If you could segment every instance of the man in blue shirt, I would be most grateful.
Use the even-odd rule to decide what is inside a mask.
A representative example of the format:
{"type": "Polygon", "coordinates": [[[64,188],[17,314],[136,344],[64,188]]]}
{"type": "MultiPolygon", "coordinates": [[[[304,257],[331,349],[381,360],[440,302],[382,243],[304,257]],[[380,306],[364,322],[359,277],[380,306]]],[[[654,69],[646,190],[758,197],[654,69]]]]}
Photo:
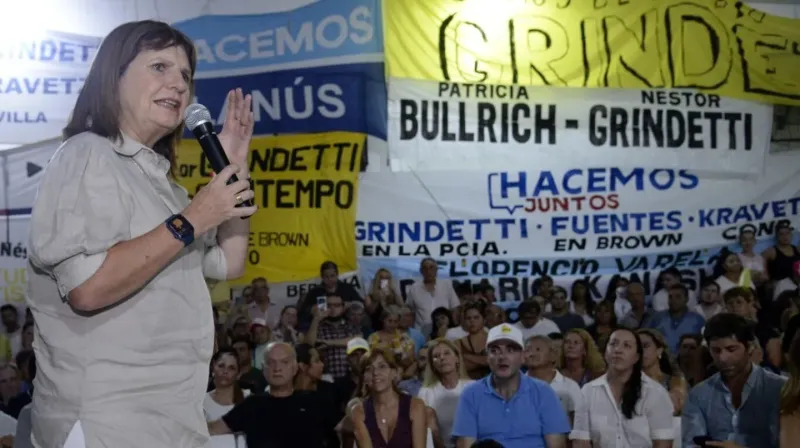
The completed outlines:
{"type": "Polygon", "coordinates": [[[716,442],[706,446],[730,448],[779,448],[779,407],[782,388],[786,379],[751,363],[750,357],[754,347],[755,336],[752,322],[747,321],[744,317],[729,313],[713,316],[706,325],[704,333],[713,361],[719,372],[694,387],[690,392],[682,412],[682,432],[683,446],[690,447],[695,445],[693,441],[697,437],[709,437],[716,442]]]}
{"type": "Polygon", "coordinates": [[[685,334],[695,334],[700,333],[705,323],[705,319],[699,314],[688,309],[688,289],[681,283],[670,286],[668,289],[668,309],[663,311],[658,312],[653,315],[647,327],[660,331],[666,340],[672,353],[677,353],[679,346],[681,336],[685,334]]]}
{"type": "Polygon", "coordinates": [[[462,392],[456,412],[452,435],[457,438],[457,448],[469,448],[475,441],[493,439],[506,448],[566,448],[566,435],[570,430],[568,418],[556,394],[548,384],[520,373],[523,357],[523,339],[521,331],[515,327],[505,323],[490,329],[487,340],[488,362],[492,374],[467,386],[462,392]]]}

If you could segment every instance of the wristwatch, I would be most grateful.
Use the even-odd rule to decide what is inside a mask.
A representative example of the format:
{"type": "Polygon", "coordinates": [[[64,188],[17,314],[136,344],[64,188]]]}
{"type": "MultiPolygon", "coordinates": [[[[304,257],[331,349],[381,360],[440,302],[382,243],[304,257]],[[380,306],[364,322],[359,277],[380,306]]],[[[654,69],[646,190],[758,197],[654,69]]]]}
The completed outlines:
{"type": "Polygon", "coordinates": [[[184,246],[189,246],[194,240],[194,228],[184,216],[180,214],[176,214],[169,217],[165,222],[166,226],[176,239],[183,242],[184,246]]]}

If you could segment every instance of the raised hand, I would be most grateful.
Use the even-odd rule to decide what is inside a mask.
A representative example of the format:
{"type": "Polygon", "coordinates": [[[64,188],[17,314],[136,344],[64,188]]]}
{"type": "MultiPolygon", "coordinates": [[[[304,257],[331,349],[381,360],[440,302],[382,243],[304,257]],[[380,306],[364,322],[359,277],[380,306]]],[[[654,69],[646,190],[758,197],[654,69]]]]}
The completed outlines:
{"type": "Polygon", "coordinates": [[[258,207],[235,207],[239,204],[254,197],[254,192],[250,188],[249,180],[241,179],[229,185],[226,182],[235,174],[241,171],[237,165],[232,164],[225,168],[206,185],[197,192],[192,201],[183,212],[184,216],[194,228],[196,237],[203,234],[227,220],[236,217],[247,217],[255,213],[258,207]]]}

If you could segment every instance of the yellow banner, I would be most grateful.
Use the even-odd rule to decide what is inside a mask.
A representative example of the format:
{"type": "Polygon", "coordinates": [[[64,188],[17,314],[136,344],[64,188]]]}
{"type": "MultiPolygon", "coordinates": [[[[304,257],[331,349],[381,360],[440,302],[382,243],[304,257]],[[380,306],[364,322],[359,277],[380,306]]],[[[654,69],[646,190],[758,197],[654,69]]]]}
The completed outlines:
{"type": "MultiPolygon", "coordinates": [[[[318,277],[321,263],[330,259],[338,264],[341,272],[355,271],[357,265],[354,233],[358,192],[358,178],[366,135],[346,131],[303,135],[257,137],[252,140],[249,164],[258,211],[251,219],[250,248],[245,276],[232,282],[236,284],[246,283],[257,277],[264,277],[273,283],[305,280],[318,277]]],[[[178,152],[179,181],[192,195],[209,181],[212,170],[197,142],[192,139],[185,139],[178,152]]]]}
{"type": "Polygon", "coordinates": [[[589,87],[654,88],[695,88],[722,95],[774,103],[800,105],[800,20],[771,16],[732,0],[391,0],[384,3],[386,61],[389,76],[453,82],[589,87]]]}

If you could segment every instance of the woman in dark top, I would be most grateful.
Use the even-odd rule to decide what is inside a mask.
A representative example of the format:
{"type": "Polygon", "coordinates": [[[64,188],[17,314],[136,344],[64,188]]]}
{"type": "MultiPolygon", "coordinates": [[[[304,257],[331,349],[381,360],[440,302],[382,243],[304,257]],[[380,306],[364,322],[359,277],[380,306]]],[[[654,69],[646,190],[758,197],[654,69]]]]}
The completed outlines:
{"type": "Polygon", "coordinates": [[[598,342],[600,339],[609,337],[611,333],[617,329],[617,317],[615,314],[613,302],[607,300],[603,300],[596,305],[594,311],[594,323],[586,329],[594,340],[598,342]]]}
{"type": "Polygon", "coordinates": [[[777,226],[776,231],[776,244],[765,251],[762,255],[766,263],[769,279],[774,281],[778,281],[792,276],[792,267],[795,262],[800,261],[800,250],[792,244],[793,228],[787,224],[782,224],[777,226]]]}
{"type": "Polygon", "coordinates": [[[462,321],[468,334],[457,341],[458,346],[462,354],[465,364],[465,368],[469,377],[474,380],[482,378],[488,375],[489,371],[486,348],[486,344],[488,333],[485,327],[485,318],[482,304],[474,302],[465,305],[462,309],[462,321]]]}
{"type": "Polygon", "coordinates": [[[431,321],[433,322],[432,329],[429,339],[433,340],[441,337],[445,337],[447,330],[456,326],[451,311],[444,307],[438,307],[431,313],[431,321]]]}
{"type": "MultiPolygon", "coordinates": [[[[340,422],[344,415],[336,406],[336,388],[332,383],[322,380],[323,371],[324,365],[317,349],[309,344],[302,343],[295,347],[296,358],[298,369],[294,379],[294,389],[297,391],[304,391],[317,392],[321,402],[329,404],[326,407],[332,415],[333,421],[340,422]]],[[[338,446],[338,436],[335,431],[331,430],[325,436],[327,447],[331,447],[338,446]]]]}
{"type": "Polygon", "coordinates": [[[362,375],[358,391],[362,400],[353,406],[350,411],[358,448],[426,448],[427,427],[425,405],[420,399],[399,392],[396,385],[400,377],[400,371],[392,353],[381,349],[376,349],[361,359],[362,375]]]}

